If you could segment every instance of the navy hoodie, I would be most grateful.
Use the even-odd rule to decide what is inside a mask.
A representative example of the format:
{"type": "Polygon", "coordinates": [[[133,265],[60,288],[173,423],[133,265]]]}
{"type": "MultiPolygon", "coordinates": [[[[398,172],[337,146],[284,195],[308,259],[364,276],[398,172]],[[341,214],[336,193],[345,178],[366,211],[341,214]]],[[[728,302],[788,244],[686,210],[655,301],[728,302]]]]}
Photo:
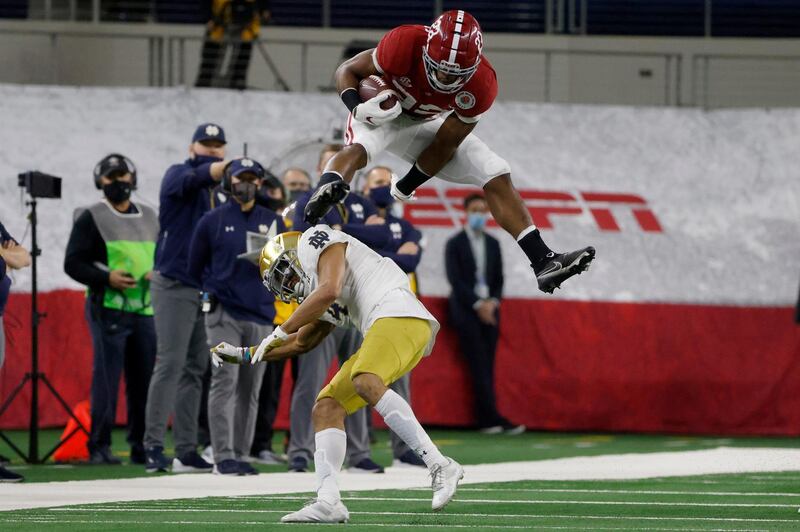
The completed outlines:
{"type": "Polygon", "coordinates": [[[256,204],[250,212],[242,212],[241,206],[231,199],[225,204],[206,213],[199,222],[192,238],[189,254],[189,274],[194,284],[201,285],[204,290],[215,296],[226,312],[235,319],[263,324],[272,324],[275,314],[274,297],[262,284],[257,266],[248,260],[236,258],[240,254],[246,252],[246,231],[266,234],[274,222],[278,233],[286,231],[283,220],[272,211],[256,204]]]}
{"type": "Polygon", "coordinates": [[[202,162],[188,158],[184,163],[171,166],[166,172],[161,183],[159,217],[160,230],[156,247],[154,269],[160,274],[193,287],[200,288],[188,273],[188,259],[189,245],[195,226],[204,214],[219,203],[212,189],[218,184],[210,175],[210,162],[202,162]]]}

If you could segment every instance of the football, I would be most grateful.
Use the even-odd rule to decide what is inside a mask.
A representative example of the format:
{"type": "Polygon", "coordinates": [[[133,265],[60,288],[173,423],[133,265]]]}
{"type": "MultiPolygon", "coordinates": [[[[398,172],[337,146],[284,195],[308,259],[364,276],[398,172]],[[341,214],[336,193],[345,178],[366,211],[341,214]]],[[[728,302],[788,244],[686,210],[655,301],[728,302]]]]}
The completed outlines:
{"type": "Polygon", "coordinates": [[[389,109],[393,107],[398,100],[396,92],[390,88],[388,82],[381,77],[376,75],[372,75],[361,80],[358,87],[359,96],[362,101],[366,101],[376,96],[385,91],[389,91],[392,95],[380,104],[382,109],[389,109]]]}

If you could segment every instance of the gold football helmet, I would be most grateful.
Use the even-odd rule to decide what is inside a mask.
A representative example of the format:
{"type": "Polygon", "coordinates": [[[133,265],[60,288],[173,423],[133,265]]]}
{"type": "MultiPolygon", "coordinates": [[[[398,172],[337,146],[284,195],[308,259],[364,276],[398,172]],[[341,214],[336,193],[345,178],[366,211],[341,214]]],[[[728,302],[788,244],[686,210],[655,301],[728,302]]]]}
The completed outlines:
{"type": "Polygon", "coordinates": [[[272,237],[262,249],[259,260],[260,275],[263,283],[277,298],[286,303],[292,300],[302,301],[310,287],[310,279],[303,271],[297,255],[297,246],[302,232],[296,231],[291,231],[272,237]]]}

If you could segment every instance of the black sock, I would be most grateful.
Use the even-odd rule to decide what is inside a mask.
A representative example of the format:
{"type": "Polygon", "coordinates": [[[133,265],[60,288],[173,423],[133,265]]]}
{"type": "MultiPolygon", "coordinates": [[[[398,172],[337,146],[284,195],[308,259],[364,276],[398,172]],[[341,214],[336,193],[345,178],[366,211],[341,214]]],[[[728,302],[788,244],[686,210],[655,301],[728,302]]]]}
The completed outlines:
{"type": "Polygon", "coordinates": [[[321,176],[317,185],[320,186],[337,181],[342,181],[343,177],[339,173],[331,171],[325,171],[321,176]]]}
{"type": "Polygon", "coordinates": [[[549,253],[553,253],[551,249],[546,245],[541,237],[539,230],[535,229],[524,236],[522,239],[518,240],[518,244],[531,262],[534,267],[543,259],[546,258],[549,253]]]}
{"type": "Polygon", "coordinates": [[[430,179],[431,177],[420,170],[416,164],[414,164],[407,174],[397,181],[397,189],[404,194],[409,195],[415,191],[420,186],[430,179]]]}

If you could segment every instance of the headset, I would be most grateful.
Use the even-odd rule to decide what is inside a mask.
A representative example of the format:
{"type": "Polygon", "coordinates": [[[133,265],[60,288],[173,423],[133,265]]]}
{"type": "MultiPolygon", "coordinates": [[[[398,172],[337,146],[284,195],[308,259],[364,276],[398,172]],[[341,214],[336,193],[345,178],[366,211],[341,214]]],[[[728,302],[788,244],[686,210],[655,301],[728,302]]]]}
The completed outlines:
{"type": "Polygon", "coordinates": [[[113,158],[119,159],[126,165],[128,170],[132,177],[131,184],[133,190],[137,189],[137,171],[135,166],[131,160],[123,155],[116,153],[112,153],[103,158],[94,168],[93,174],[95,186],[98,190],[102,189],[101,178],[103,177],[102,168],[106,162],[113,158]]]}

